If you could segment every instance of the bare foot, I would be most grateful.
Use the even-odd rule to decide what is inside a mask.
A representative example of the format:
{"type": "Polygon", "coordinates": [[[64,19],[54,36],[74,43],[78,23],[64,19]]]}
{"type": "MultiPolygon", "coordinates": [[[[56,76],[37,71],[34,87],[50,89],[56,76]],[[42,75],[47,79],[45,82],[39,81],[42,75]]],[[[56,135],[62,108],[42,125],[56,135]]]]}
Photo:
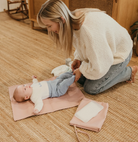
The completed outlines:
{"type": "Polygon", "coordinates": [[[138,66],[133,66],[132,68],[131,66],[132,72],[131,77],[129,81],[125,81],[129,83],[134,83],[135,81],[135,76],[138,70],[138,66]]]}

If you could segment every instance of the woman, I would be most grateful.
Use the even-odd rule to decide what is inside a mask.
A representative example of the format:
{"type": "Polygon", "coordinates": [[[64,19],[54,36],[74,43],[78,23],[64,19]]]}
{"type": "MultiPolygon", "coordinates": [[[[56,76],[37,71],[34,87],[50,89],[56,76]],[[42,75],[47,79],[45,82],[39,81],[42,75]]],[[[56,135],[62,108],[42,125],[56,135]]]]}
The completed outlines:
{"type": "Polygon", "coordinates": [[[60,0],[47,0],[42,6],[38,14],[37,19],[38,22],[41,27],[46,27],[48,31],[49,36],[51,37],[58,47],[63,48],[66,52],[68,56],[71,54],[73,45],[76,49],[74,55],[74,60],[72,64],[72,68],[73,72],[76,76],[74,81],[77,81],[84,86],[85,91],[90,94],[97,94],[106,90],[116,84],[125,81],[130,82],[134,82],[135,76],[137,72],[138,68],[137,66],[127,67],[132,55],[132,51],[133,43],[130,36],[125,28],[120,25],[112,18],[103,12],[97,9],[79,9],[72,12],[68,9],[66,5],[60,0]]]}

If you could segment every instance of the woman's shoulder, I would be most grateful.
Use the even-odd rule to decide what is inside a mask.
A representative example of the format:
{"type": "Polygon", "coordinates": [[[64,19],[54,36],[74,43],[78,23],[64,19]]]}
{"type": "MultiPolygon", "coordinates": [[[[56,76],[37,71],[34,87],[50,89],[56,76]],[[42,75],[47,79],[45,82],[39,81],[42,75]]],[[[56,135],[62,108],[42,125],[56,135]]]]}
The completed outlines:
{"type": "Polygon", "coordinates": [[[94,31],[99,30],[97,31],[101,30],[102,26],[103,28],[102,24],[103,26],[105,22],[104,21],[104,16],[102,15],[107,15],[103,12],[99,11],[93,11],[91,12],[92,11],[85,13],[85,16],[83,21],[80,27],[75,27],[74,29],[74,33],[79,34],[77,33],[81,34],[85,33],[84,32],[93,34],[92,33],[93,29],[94,31]]]}
{"type": "Polygon", "coordinates": [[[85,19],[90,21],[90,20],[94,21],[92,20],[96,20],[96,21],[100,19],[104,19],[102,18],[107,16],[107,14],[101,11],[102,12],[98,11],[100,12],[89,12],[85,14],[85,19]]]}
{"type": "Polygon", "coordinates": [[[103,12],[88,12],[87,14],[86,12],[85,19],[83,25],[83,26],[91,29],[96,29],[94,30],[98,29],[96,30],[101,30],[101,28],[105,29],[103,28],[110,23],[114,24],[113,20],[114,22],[113,18],[110,17],[110,16],[103,12]]]}

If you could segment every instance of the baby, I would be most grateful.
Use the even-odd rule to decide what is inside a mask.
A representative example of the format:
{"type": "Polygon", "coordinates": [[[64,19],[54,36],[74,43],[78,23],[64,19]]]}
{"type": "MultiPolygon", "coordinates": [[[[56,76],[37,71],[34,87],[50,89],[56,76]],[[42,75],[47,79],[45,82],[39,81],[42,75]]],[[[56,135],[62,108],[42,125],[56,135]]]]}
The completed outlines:
{"type": "Polygon", "coordinates": [[[70,85],[74,82],[75,78],[75,74],[74,76],[73,73],[69,72],[65,72],[67,73],[64,73],[59,76],[54,80],[50,81],[44,81],[38,82],[38,81],[35,76],[31,77],[33,78],[33,84],[31,85],[21,85],[17,86],[17,87],[14,92],[13,97],[17,102],[22,102],[30,99],[34,104],[35,106],[33,113],[38,114],[41,110],[43,106],[43,99],[45,99],[51,97],[59,97],[65,94],[67,91],[70,85]]]}

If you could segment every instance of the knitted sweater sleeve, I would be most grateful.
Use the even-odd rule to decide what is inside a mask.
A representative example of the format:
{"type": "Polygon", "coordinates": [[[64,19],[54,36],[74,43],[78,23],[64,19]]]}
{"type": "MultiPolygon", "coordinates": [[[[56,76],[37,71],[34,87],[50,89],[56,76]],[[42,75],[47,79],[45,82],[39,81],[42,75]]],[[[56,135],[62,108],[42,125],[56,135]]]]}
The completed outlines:
{"type": "Polygon", "coordinates": [[[106,38],[103,33],[96,31],[95,30],[95,34],[91,34],[87,27],[83,27],[83,38],[84,46],[85,48],[84,53],[87,59],[88,60],[83,60],[81,65],[80,68],[79,67],[81,73],[87,78],[92,80],[96,80],[102,77],[106,74],[113,63],[114,59],[113,58],[112,52],[110,48],[108,43],[107,42],[106,38]]]}
{"type": "Polygon", "coordinates": [[[39,110],[39,112],[42,110],[43,106],[43,100],[41,99],[39,99],[34,102],[35,108],[35,109],[39,110]]]}
{"type": "Polygon", "coordinates": [[[82,60],[79,56],[77,49],[76,49],[74,53],[74,59],[76,59],[82,61],[82,60]]]}
{"type": "Polygon", "coordinates": [[[35,78],[33,78],[32,82],[33,80],[33,83],[38,83],[38,80],[35,78]]]}

